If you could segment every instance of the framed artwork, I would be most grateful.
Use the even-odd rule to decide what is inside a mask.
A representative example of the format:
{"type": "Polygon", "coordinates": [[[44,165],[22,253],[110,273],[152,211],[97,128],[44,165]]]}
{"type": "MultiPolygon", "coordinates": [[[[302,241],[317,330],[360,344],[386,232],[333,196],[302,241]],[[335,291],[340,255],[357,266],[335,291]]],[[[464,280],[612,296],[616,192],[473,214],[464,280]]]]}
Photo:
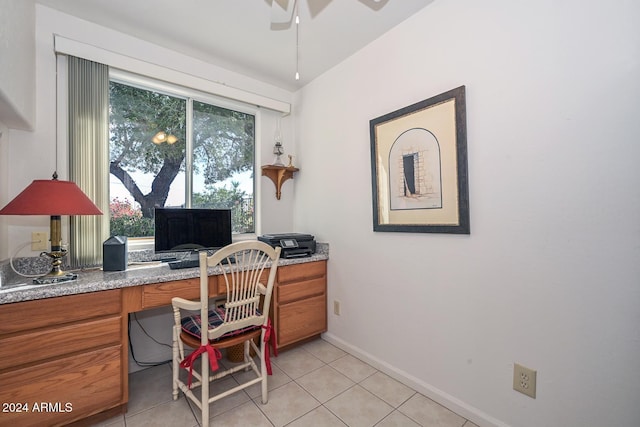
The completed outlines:
{"type": "Polygon", "coordinates": [[[467,162],[465,87],[462,86],[374,119],[370,122],[373,211],[373,231],[470,234],[467,162]]]}

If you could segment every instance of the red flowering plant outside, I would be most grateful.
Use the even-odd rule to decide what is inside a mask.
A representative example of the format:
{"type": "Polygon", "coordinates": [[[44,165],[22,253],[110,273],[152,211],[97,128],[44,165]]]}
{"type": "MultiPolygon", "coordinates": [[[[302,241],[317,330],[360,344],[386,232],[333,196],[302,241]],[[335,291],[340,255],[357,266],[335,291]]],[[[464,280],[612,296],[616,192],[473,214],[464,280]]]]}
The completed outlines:
{"type": "Polygon", "coordinates": [[[135,206],[128,200],[121,200],[116,197],[110,201],[110,233],[112,236],[117,235],[131,237],[152,237],[154,234],[154,223],[152,218],[144,218],[141,209],[135,206]]]}

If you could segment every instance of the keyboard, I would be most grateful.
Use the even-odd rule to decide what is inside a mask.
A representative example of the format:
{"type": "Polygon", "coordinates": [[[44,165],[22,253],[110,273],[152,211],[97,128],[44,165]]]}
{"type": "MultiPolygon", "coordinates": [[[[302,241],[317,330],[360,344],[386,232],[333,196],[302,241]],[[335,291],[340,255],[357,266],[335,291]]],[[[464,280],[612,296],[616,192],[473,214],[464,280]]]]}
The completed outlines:
{"type": "MultiPolygon", "coordinates": [[[[172,261],[167,263],[171,269],[175,269],[192,268],[199,267],[199,259],[187,259],[183,260],[172,261]]],[[[235,258],[232,256],[222,259],[222,264],[235,263],[235,258]]]]}
{"type": "Polygon", "coordinates": [[[168,262],[170,269],[179,269],[190,268],[199,267],[199,260],[197,259],[187,259],[185,260],[180,260],[168,262]]]}

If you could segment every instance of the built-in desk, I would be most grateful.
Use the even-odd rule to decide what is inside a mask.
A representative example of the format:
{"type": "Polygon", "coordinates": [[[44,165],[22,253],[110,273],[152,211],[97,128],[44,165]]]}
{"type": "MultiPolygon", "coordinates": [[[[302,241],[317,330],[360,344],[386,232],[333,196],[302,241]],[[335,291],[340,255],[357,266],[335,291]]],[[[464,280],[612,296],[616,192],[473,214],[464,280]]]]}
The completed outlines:
{"type": "MultiPolygon", "coordinates": [[[[0,287],[0,405],[0,426],[35,426],[64,425],[74,422],[84,424],[125,412],[128,399],[128,313],[168,305],[174,295],[196,300],[199,296],[199,269],[170,270],[166,264],[135,266],[123,272],[88,271],[80,273],[77,281],[54,285],[0,287]]],[[[326,331],[326,274],[327,252],[305,258],[279,261],[271,313],[278,340],[278,347],[286,347],[326,331]]],[[[210,270],[209,290],[211,297],[225,293],[223,280],[218,281],[219,267],[210,270]]]]}

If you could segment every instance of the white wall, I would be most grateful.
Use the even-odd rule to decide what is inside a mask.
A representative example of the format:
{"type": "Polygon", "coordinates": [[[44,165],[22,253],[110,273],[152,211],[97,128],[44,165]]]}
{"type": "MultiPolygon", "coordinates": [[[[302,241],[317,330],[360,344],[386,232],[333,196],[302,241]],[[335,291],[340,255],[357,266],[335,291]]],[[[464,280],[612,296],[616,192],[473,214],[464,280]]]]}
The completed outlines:
{"type": "MultiPolygon", "coordinates": [[[[35,8],[33,0],[0,0],[0,133],[0,197],[0,201],[8,201],[10,175],[8,165],[10,134],[9,127],[16,129],[31,129],[35,124],[35,30],[35,8]]],[[[5,217],[0,216],[0,236],[8,236],[8,231],[7,221],[5,217]]],[[[0,259],[6,259],[9,255],[7,247],[0,242],[0,259]]]]}
{"type": "MultiPolygon", "coordinates": [[[[9,129],[0,120],[0,200],[8,200],[8,192],[7,177],[6,175],[8,167],[8,147],[9,129]]],[[[0,236],[7,235],[8,227],[4,216],[0,216],[0,236]]],[[[0,259],[5,259],[9,256],[6,252],[2,253],[2,245],[0,245],[0,259]]]]}
{"type": "Polygon", "coordinates": [[[34,0],[1,0],[0,7],[0,120],[10,127],[18,129],[32,129],[35,124],[35,57],[34,53],[35,39],[34,33],[35,23],[34,0]]]}
{"type": "MultiPolygon", "coordinates": [[[[34,179],[49,179],[55,168],[55,135],[56,129],[55,102],[56,64],[53,43],[54,34],[108,51],[156,65],[170,64],[171,68],[185,73],[186,78],[202,78],[266,97],[290,103],[293,96],[291,92],[275,87],[204,62],[68,15],[40,5],[36,5],[35,57],[37,125],[33,131],[11,130],[11,143],[8,148],[8,167],[0,173],[3,179],[6,175],[6,195],[0,192],[0,205],[4,206],[34,179]]],[[[257,196],[261,216],[259,233],[291,229],[293,220],[292,214],[293,184],[285,183],[282,200],[275,202],[275,190],[272,183],[265,177],[261,177],[259,166],[256,170],[258,185],[257,196]]],[[[48,231],[48,217],[17,217],[6,217],[7,230],[0,235],[0,260],[14,253],[17,246],[29,241],[32,231],[48,231]]],[[[271,153],[276,120],[282,114],[262,108],[260,115],[260,131],[257,135],[257,164],[271,163],[273,157],[271,153]]],[[[295,142],[292,138],[292,121],[290,117],[282,121],[285,149],[295,151],[295,142]]],[[[65,160],[62,155],[58,162],[58,172],[62,180],[66,179],[65,160]]],[[[37,256],[27,248],[19,252],[19,256],[37,256]]],[[[60,146],[63,155],[66,142],[63,137],[60,146]]],[[[65,119],[61,116],[59,123],[65,124],[65,119]]]]}
{"type": "Polygon", "coordinates": [[[329,306],[334,299],[341,301],[341,316],[329,315],[329,337],[481,425],[546,426],[640,426],[640,170],[640,119],[640,3],[621,0],[602,2],[540,0],[535,2],[438,0],[301,90],[298,94],[296,127],[300,172],[296,182],[295,227],[331,244],[329,267],[329,306]],[[369,120],[461,85],[466,85],[471,227],[470,236],[372,232],[369,120]],[[512,390],[513,362],[538,370],[538,392],[535,400],[512,390]]]}

